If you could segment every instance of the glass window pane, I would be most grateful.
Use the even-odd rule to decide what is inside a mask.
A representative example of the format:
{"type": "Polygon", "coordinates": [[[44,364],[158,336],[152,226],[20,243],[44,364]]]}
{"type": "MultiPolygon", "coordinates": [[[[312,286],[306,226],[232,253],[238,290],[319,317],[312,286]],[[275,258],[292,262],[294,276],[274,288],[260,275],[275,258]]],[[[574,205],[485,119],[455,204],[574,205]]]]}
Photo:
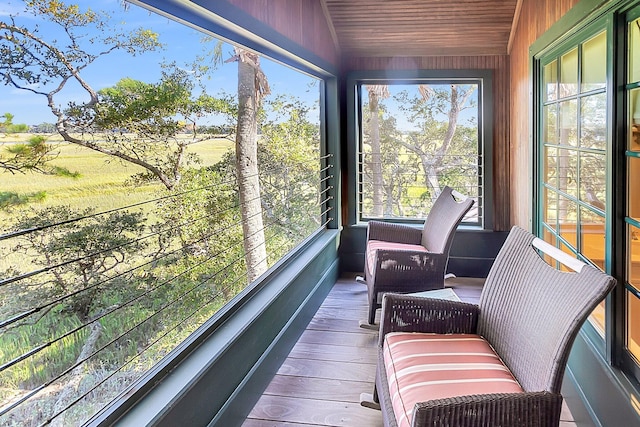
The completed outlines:
{"type": "Polygon", "coordinates": [[[603,32],[583,44],[582,53],[581,66],[582,78],[581,91],[583,92],[605,87],[606,85],[606,32],[603,32]]]}
{"type": "Polygon", "coordinates": [[[543,143],[556,144],[558,143],[557,128],[557,104],[552,104],[544,107],[543,116],[543,143]]]}
{"type": "Polygon", "coordinates": [[[543,212],[543,221],[552,229],[557,230],[558,204],[558,193],[545,187],[544,189],[543,212]]]}
{"type": "Polygon", "coordinates": [[[627,177],[628,181],[628,186],[627,215],[637,220],[640,220],[640,158],[630,157],[628,159],[628,173],[627,177]]]}
{"type": "Polygon", "coordinates": [[[628,149],[634,151],[640,151],[640,89],[635,89],[628,92],[629,102],[630,125],[629,128],[631,133],[629,140],[628,149]]]}
{"type": "Polygon", "coordinates": [[[580,152],[580,199],[603,211],[605,210],[606,198],[606,155],[597,153],[587,152],[580,152]]]}
{"type": "Polygon", "coordinates": [[[558,206],[558,219],[560,236],[566,240],[573,248],[577,248],[577,206],[575,202],[559,195],[558,206]]]}
{"type": "Polygon", "coordinates": [[[566,145],[577,146],[577,125],[578,121],[577,114],[577,99],[560,103],[560,118],[559,122],[560,130],[559,134],[560,138],[559,144],[566,145]]]}
{"type": "MultiPolygon", "coordinates": [[[[545,226],[543,229],[543,234],[542,239],[546,242],[550,244],[555,247],[557,247],[557,239],[554,233],[550,232],[545,226]]],[[[542,252],[541,251],[542,258],[549,264],[555,268],[559,267],[557,262],[554,258],[542,252]]]]}
{"type": "Polygon", "coordinates": [[[416,219],[426,217],[443,186],[447,185],[466,195],[475,199],[479,210],[474,209],[462,220],[469,224],[482,224],[482,195],[483,195],[480,153],[479,114],[482,107],[479,95],[482,91],[481,82],[461,81],[454,84],[425,79],[420,81],[386,81],[379,85],[363,84],[361,89],[362,138],[360,148],[361,161],[359,173],[361,218],[399,218],[416,219]],[[456,129],[452,135],[447,135],[447,129],[456,129]]]}
{"type": "Polygon", "coordinates": [[[562,98],[577,94],[578,90],[578,49],[575,48],[560,58],[560,72],[559,97],[562,98]]]}
{"type": "Polygon", "coordinates": [[[629,68],[628,83],[640,81],[640,19],[637,19],[629,24],[629,52],[628,56],[629,60],[629,68]]]}
{"type": "Polygon", "coordinates": [[[640,290],[640,229],[630,224],[627,224],[627,242],[628,246],[627,275],[627,282],[635,288],[640,290]]]}
{"type": "Polygon", "coordinates": [[[605,150],[607,141],[607,104],[606,93],[602,93],[595,95],[587,96],[581,99],[580,126],[581,124],[580,146],[586,148],[605,150]]]}
{"type": "Polygon", "coordinates": [[[581,208],[580,229],[581,242],[580,253],[587,258],[604,271],[605,267],[605,250],[606,246],[605,227],[605,218],[589,209],[581,208]]]}
{"type": "Polygon", "coordinates": [[[545,147],[544,168],[544,181],[550,185],[557,188],[558,184],[558,175],[557,171],[558,157],[558,149],[555,147],[545,147]]]}
{"type": "Polygon", "coordinates": [[[564,149],[560,149],[558,159],[558,190],[562,191],[577,198],[577,152],[574,150],[564,149]]]}
{"type": "Polygon", "coordinates": [[[588,320],[594,327],[597,332],[603,337],[605,336],[605,331],[606,319],[605,312],[606,314],[605,307],[605,301],[598,304],[589,317],[588,320]]]}
{"type": "Polygon", "coordinates": [[[559,61],[555,60],[544,67],[543,73],[545,92],[545,101],[552,101],[557,99],[557,72],[558,62],[559,61]]]}
{"type": "Polygon", "coordinates": [[[640,300],[630,292],[627,292],[627,310],[628,316],[627,323],[628,327],[627,344],[627,348],[636,360],[640,360],[640,300]]]}

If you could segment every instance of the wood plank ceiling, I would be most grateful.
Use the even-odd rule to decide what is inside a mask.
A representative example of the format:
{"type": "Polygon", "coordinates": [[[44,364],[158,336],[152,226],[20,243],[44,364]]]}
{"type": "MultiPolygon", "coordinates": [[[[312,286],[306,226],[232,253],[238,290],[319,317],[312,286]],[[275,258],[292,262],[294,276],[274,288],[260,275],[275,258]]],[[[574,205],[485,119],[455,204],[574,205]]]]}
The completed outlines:
{"type": "Polygon", "coordinates": [[[507,54],[512,30],[517,23],[517,15],[521,0],[321,0],[330,25],[333,29],[334,41],[343,55],[363,57],[380,56],[441,56],[496,55],[507,54]]]}

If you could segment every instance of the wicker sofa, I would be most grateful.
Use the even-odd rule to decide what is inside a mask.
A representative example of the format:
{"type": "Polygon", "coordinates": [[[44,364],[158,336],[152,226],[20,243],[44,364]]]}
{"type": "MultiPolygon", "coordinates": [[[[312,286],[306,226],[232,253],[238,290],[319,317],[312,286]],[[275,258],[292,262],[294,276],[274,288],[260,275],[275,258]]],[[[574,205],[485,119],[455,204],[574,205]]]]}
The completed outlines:
{"type": "Polygon", "coordinates": [[[562,402],[560,389],[570,349],[580,327],[597,304],[603,300],[615,284],[615,280],[593,267],[585,265],[543,242],[524,230],[514,227],[497,257],[485,283],[479,305],[388,293],[384,297],[378,349],[379,357],[374,400],[380,402],[385,426],[447,426],[451,427],[480,426],[558,426],[562,402]],[[576,271],[558,271],[542,259],[537,250],[551,253],[554,258],[566,258],[576,271]]]}

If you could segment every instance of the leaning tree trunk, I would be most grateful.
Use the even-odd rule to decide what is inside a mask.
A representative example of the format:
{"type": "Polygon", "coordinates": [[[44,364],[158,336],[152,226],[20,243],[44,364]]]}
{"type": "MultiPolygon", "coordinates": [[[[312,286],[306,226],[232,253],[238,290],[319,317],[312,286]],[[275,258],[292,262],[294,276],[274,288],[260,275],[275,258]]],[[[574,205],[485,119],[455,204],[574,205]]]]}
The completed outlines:
{"type": "Polygon", "coordinates": [[[256,67],[247,61],[238,59],[238,121],[236,135],[236,158],[244,242],[244,248],[248,282],[250,283],[267,270],[267,262],[260,193],[257,157],[257,125],[258,103],[256,85],[256,67]]]}
{"type": "MultiPolygon", "coordinates": [[[[76,361],[79,365],[73,369],[68,375],[68,379],[57,399],[54,405],[53,411],[54,415],[64,410],[74,397],[76,397],[80,383],[86,374],[86,366],[84,361],[95,352],[97,343],[102,333],[103,329],[99,321],[95,321],[89,325],[89,335],[86,340],[76,361]]],[[[67,413],[62,413],[51,422],[51,427],[63,427],[70,424],[65,420],[67,413]]]]}

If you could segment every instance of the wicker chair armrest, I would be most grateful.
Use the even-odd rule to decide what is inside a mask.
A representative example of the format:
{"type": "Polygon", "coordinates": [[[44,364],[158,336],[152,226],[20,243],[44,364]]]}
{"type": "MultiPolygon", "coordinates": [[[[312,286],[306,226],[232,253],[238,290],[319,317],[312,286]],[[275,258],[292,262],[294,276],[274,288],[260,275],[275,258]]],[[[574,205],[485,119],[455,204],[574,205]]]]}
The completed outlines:
{"type": "Polygon", "coordinates": [[[412,427],[419,427],[426,426],[433,427],[470,427],[479,425],[509,427],[557,427],[559,423],[562,401],[562,396],[556,393],[544,392],[527,392],[523,393],[504,393],[463,396],[429,401],[417,403],[414,410],[412,427]]]}
{"type": "Polygon", "coordinates": [[[388,293],[384,295],[380,323],[379,346],[382,346],[385,334],[392,332],[420,332],[445,334],[450,333],[476,333],[479,309],[477,305],[462,302],[409,295],[388,293]]]}
{"type": "Polygon", "coordinates": [[[421,244],[422,236],[422,228],[413,227],[405,224],[389,223],[378,221],[372,221],[368,222],[367,240],[379,240],[399,243],[414,244],[421,244]]]}

